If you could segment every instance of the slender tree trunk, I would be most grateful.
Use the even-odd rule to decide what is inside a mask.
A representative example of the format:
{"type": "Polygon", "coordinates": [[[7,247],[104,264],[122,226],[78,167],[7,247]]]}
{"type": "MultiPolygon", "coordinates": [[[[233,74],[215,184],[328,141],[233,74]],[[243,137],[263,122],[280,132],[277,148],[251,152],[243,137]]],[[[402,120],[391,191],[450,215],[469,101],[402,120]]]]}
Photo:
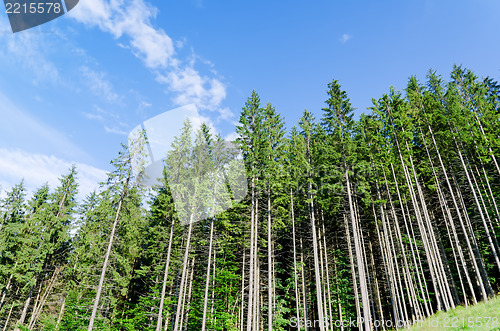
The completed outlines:
{"type": "MultiPolygon", "coordinates": [[[[435,140],[432,128],[428,124],[428,129],[431,135],[432,141],[438,157],[439,162],[449,190],[452,200],[454,206],[461,226],[464,233],[465,238],[466,242],[469,252],[472,257],[473,268],[476,272],[476,277],[479,282],[484,301],[487,296],[486,294],[482,280],[479,267],[474,256],[474,251],[471,245],[464,222],[461,215],[460,209],[457,202],[457,198],[455,196],[454,190],[449,179],[446,169],[442,160],[440,152],[435,140]]],[[[473,296],[474,303],[478,302],[477,301],[473,290],[471,287],[471,292],[473,296]]],[[[482,264],[482,259],[483,258],[479,257],[480,264],[482,264]]],[[[474,234],[472,231],[471,235],[474,241],[474,234]]],[[[457,237],[455,241],[459,242],[457,237]]],[[[457,188],[458,191],[458,185],[457,188]]],[[[470,280],[469,283],[470,286],[470,280]]]]}
{"type": "MultiPolygon", "coordinates": [[[[327,291],[326,289],[327,295],[327,297],[325,294],[325,302],[327,298],[328,300],[328,308],[329,316],[327,320],[329,321],[330,326],[333,321],[332,304],[330,287],[329,266],[328,257],[328,253],[326,244],[325,227],[324,223],[323,210],[322,213],[322,223],[323,243],[325,258],[326,271],[325,269],[326,276],[326,281],[327,279],[326,285],[327,291]]],[[[326,312],[326,307],[325,310],[326,312]]]]}
{"type": "Polygon", "coordinates": [[[13,302],[10,309],[4,326],[3,331],[6,331],[8,326],[9,326],[9,323],[10,319],[14,306],[15,303],[13,302]]]}
{"type": "MultiPolygon", "coordinates": [[[[458,154],[470,188],[474,198],[475,203],[479,212],[481,219],[485,228],[487,239],[488,237],[488,242],[491,248],[495,258],[496,263],[500,271],[500,261],[497,254],[492,241],[490,233],[486,224],[486,221],[480,204],[477,196],[475,188],[471,179],[474,175],[469,174],[469,171],[465,163],[464,158],[461,152],[461,148],[458,145],[455,138],[454,139],[455,145],[457,149],[458,154]]],[[[489,296],[493,296],[492,290],[489,295],[489,296]]]]}
{"type": "Polygon", "coordinates": [[[359,291],[357,282],[357,278],[355,268],[354,257],[352,251],[352,246],[349,225],[348,227],[347,215],[343,215],[344,220],[344,224],[347,237],[346,240],[347,240],[349,257],[351,270],[351,273],[353,281],[353,287],[354,295],[356,310],[356,315],[357,317],[361,317],[361,311],[359,301],[359,291]]]}
{"type": "Polygon", "coordinates": [[[272,236],[271,211],[271,200],[270,196],[271,192],[268,189],[267,204],[267,214],[268,222],[267,226],[268,238],[267,237],[268,255],[268,331],[272,331],[273,327],[273,299],[272,292],[273,292],[272,288],[273,280],[272,257],[272,244],[271,240],[272,236]]]}
{"type": "Polygon", "coordinates": [[[354,203],[352,197],[347,165],[345,165],[345,174],[350,213],[352,223],[356,257],[357,263],[360,282],[361,292],[361,296],[365,330],[371,330],[372,326],[369,297],[368,296],[368,290],[366,280],[366,276],[364,260],[362,255],[361,238],[362,234],[359,228],[359,224],[357,219],[355,215],[354,207],[354,203]]]}
{"type": "MultiPolygon", "coordinates": [[[[296,240],[295,221],[294,208],[293,193],[290,187],[290,197],[291,209],[292,231],[293,254],[294,280],[295,298],[296,314],[297,322],[301,321],[300,320],[300,306],[299,295],[298,280],[297,267],[296,244],[296,240]]],[[[300,331],[300,327],[297,329],[300,331]]]]}
{"type": "MultiPolygon", "coordinates": [[[[7,284],[3,290],[2,295],[0,302],[0,310],[2,309],[5,302],[5,299],[10,287],[13,274],[11,273],[8,280],[7,284]]],[[[14,269],[17,267],[17,261],[16,263],[14,269]]]]}
{"type": "Polygon", "coordinates": [[[217,320],[217,316],[214,312],[215,296],[215,285],[217,269],[216,268],[216,256],[217,250],[213,248],[213,265],[212,269],[213,269],[212,279],[212,283],[211,304],[211,311],[210,309],[211,323],[214,328],[216,325],[217,320]]]}
{"type": "Polygon", "coordinates": [[[32,312],[28,328],[33,329],[36,323],[39,318],[46,301],[51,292],[53,287],[62,268],[61,267],[57,267],[53,273],[52,277],[49,281],[46,289],[40,300],[39,299],[38,304],[35,304],[32,312]]]}
{"type": "MultiPolygon", "coordinates": [[[[461,287],[464,293],[464,302],[467,306],[467,299],[458,261],[456,256],[456,251],[457,251],[469,286],[475,303],[477,302],[468,271],[458,237],[456,232],[452,215],[441,187],[440,181],[439,181],[433,164],[431,158],[429,150],[427,147],[427,144],[424,143],[433,173],[435,184],[436,182],[438,196],[448,234],[448,237],[450,241],[456,266],[460,281],[461,287]],[[453,237],[450,234],[450,228],[453,234],[453,237]],[[455,244],[453,244],[453,239],[455,240],[455,244]],[[455,251],[455,245],[458,247],[455,251]]],[[[423,141],[425,141],[422,133],[420,132],[423,141]]],[[[435,146],[438,154],[437,146],[435,146]]]]}
{"type": "MultiPolygon", "coordinates": [[[[398,316],[398,309],[395,295],[393,287],[392,274],[390,270],[390,251],[389,253],[386,245],[385,236],[380,229],[379,222],[375,208],[375,204],[372,198],[371,204],[372,206],[372,210],[375,220],[376,230],[381,251],[382,258],[386,279],[386,283],[389,288],[389,293],[391,304],[392,311],[393,315],[392,318],[397,320],[398,316]]],[[[381,213],[381,218],[382,226],[384,227],[385,218],[382,206],[379,206],[381,213]]],[[[380,195],[379,188],[377,184],[377,195],[380,195]]],[[[358,306],[357,311],[359,312],[358,306]]]]}
{"type": "Polygon", "coordinates": [[[157,322],[156,331],[161,331],[162,325],[163,313],[163,309],[166,290],[166,286],[168,277],[169,267],[171,252],[172,243],[173,237],[174,225],[175,221],[172,217],[172,222],[170,232],[169,240],[169,244],[167,254],[167,258],[165,266],[162,288],[160,303],[157,322]]]}
{"type": "Polygon", "coordinates": [[[243,255],[242,270],[242,274],[241,293],[241,301],[240,320],[240,331],[243,331],[244,327],[244,308],[245,308],[244,304],[245,300],[244,296],[245,290],[244,292],[245,286],[245,257],[246,252],[243,246],[243,255]]]}
{"type": "Polygon", "coordinates": [[[180,295],[178,301],[176,314],[174,326],[174,331],[179,331],[180,329],[179,325],[183,322],[178,320],[182,319],[181,312],[183,308],[184,302],[184,295],[186,283],[188,275],[187,270],[189,258],[190,244],[192,231],[193,217],[193,213],[191,213],[190,218],[187,236],[186,245],[184,253],[183,263],[183,267],[181,279],[180,290],[179,289],[180,295]]]}
{"type": "MultiPolygon", "coordinates": [[[[314,262],[315,277],[316,289],[316,296],[318,313],[319,325],[320,331],[324,331],[324,317],[323,310],[321,282],[319,259],[318,244],[318,240],[316,230],[315,220],[314,207],[311,196],[309,196],[309,211],[311,222],[313,246],[314,262]]],[[[311,184],[310,184],[309,190],[312,190],[311,184]]]]}
{"type": "Polygon", "coordinates": [[[27,313],[30,303],[32,299],[32,291],[36,286],[37,279],[35,279],[35,283],[30,290],[28,297],[23,308],[20,319],[19,318],[18,324],[22,325],[27,315],[27,313]]]}
{"type": "Polygon", "coordinates": [[[476,279],[481,290],[484,301],[488,300],[489,296],[493,294],[489,280],[487,276],[482,256],[481,255],[474,231],[472,227],[471,221],[468,214],[466,205],[455,176],[454,172],[452,172],[453,178],[455,185],[458,199],[459,197],[462,208],[461,211],[466,222],[467,223],[463,225],[463,229],[466,240],[470,237],[472,241],[473,249],[470,253],[471,253],[472,260],[476,269],[477,276],[476,279]]]}
{"type": "Polygon", "coordinates": [[[210,230],[209,251],[209,256],[207,270],[206,282],[204,298],[203,314],[202,323],[202,331],[205,331],[206,325],[206,318],[208,299],[208,295],[211,271],[210,270],[211,265],[212,249],[213,236],[214,222],[213,217],[210,224],[210,230]]]}
{"type": "MultiPolygon", "coordinates": [[[[410,309],[412,310],[412,314],[414,314],[411,319],[414,320],[421,318],[423,316],[419,310],[418,304],[416,300],[416,293],[414,289],[413,283],[410,278],[411,274],[407,257],[405,246],[403,243],[401,230],[399,226],[399,221],[398,221],[393,201],[389,191],[387,194],[392,214],[393,221],[395,227],[395,231],[396,235],[403,259],[403,275],[409,303],[410,303],[410,309]]],[[[385,184],[388,188],[388,182],[384,171],[384,178],[385,184]]],[[[408,316],[406,316],[406,321],[409,321],[408,316]]],[[[380,192],[379,188],[377,191],[380,192]]],[[[379,196],[379,201],[381,198],[379,196]]]]}
{"type": "MultiPolygon", "coordinates": [[[[304,251],[302,238],[300,238],[300,245],[301,249],[300,253],[301,263],[301,278],[302,284],[303,302],[304,319],[305,321],[308,317],[307,302],[306,288],[305,281],[305,273],[304,268],[305,270],[304,257],[304,251]]],[[[307,323],[305,323],[305,331],[309,330],[308,329],[307,323]]]]}
{"type": "Polygon", "coordinates": [[[483,209],[484,207],[484,216],[482,218],[483,225],[485,229],[485,233],[486,233],[491,250],[496,264],[499,271],[500,271],[500,262],[496,248],[494,243],[491,235],[489,229],[488,223],[491,223],[488,212],[477,181],[473,171],[471,169],[471,178],[472,176],[474,186],[477,190],[480,202],[479,209],[483,209]]]}
{"type": "Polygon", "coordinates": [[[183,315],[182,313],[181,323],[181,327],[178,329],[182,329],[182,322],[184,319],[184,315],[186,316],[185,319],[185,329],[187,328],[189,319],[189,315],[191,308],[192,288],[193,284],[194,272],[195,259],[196,257],[195,255],[192,260],[191,266],[191,270],[189,282],[189,287],[187,296],[187,300],[184,304],[183,315]]]}
{"type": "Polygon", "coordinates": [[[254,255],[254,239],[255,235],[254,231],[255,213],[255,199],[256,201],[255,192],[255,178],[252,178],[251,191],[251,222],[250,226],[251,230],[250,239],[250,246],[249,269],[249,281],[248,300],[247,323],[247,331],[252,331],[252,327],[254,326],[254,308],[253,304],[254,298],[254,276],[255,270],[254,264],[255,260],[254,255]]]}
{"type": "Polygon", "coordinates": [[[65,296],[59,312],[58,317],[55,328],[57,331],[57,329],[59,325],[62,320],[62,319],[64,312],[66,301],[66,296],[65,296]]]}
{"type": "Polygon", "coordinates": [[[405,213],[405,209],[403,206],[403,201],[400,193],[399,186],[394,169],[392,162],[391,165],[391,170],[393,177],[394,181],[399,202],[400,202],[401,210],[405,227],[406,232],[410,240],[410,247],[412,254],[413,263],[416,269],[416,273],[419,286],[421,292],[424,297],[424,307],[426,312],[426,316],[430,316],[431,312],[428,306],[428,300],[426,300],[425,295],[426,291],[424,289],[423,283],[426,284],[421,278],[421,272],[419,272],[416,257],[416,246],[414,249],[414,241],[410,239],[414,237],[413,233],[410,233],[409,228],[409,221],[406,216],[410,217],[410,214],[405,213]]]}
{"type": "Polygon", "coordinates": [[[335,282],[337,295],[338,311],[339,316],[340,326],[341,331],[345,330],[344,329],[342,306],[342,303],[340,297],[340,292],[338,284],[338,280],[339,276],[337,270],[337,265],[336,261],[334,261],[333,266],[334,266],[335,282]]]}
{"type": "Polygon", "coordinates": [[[130,179],[131,174],[131,170],[129,170],[128,173],[118,206],[114,221],[112,227],[108,245],[104,260],[103,266],[97,291],[91,316],[88,327],[88,331],[92,331],[98,308],[101,294],[103,288],[106,271],[113,242],[115,233],[119,218],[122,206],[128,187],[130,179]]]}

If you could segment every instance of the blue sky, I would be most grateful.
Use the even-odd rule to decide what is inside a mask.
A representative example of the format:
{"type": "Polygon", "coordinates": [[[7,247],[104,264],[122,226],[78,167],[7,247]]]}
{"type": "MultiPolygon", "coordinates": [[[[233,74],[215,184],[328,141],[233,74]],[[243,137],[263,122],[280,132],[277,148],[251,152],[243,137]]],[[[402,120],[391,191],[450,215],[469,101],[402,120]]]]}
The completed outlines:
{"type": "Polygon", "coordinates": [[[30,190],[48,181],[52,186],[73,162],[78,165],[83,194],[89,191],[110,167],[109,161],[115,157],[130,130],[149,118],[176,107],[194,102],[203,118],[225,136],[233,137],[235,124],[246,99],[254,88],[265,102],[270,101],[284,117],[288,127],[294,126],[303,110],[308,109],[319,117],[326,97],[326,84],[334,78],[340,81],[360,114],[392,86],[403,89],[409,76],[414,74],[423,81],[429,68],[435,69],[447,79],[454,63],[470,68],[478,75],[500,80],[500,37],[498,26],[500,19],[500,2],[494,0],[462,1],[437,0],[381,1],[223,1],[189,0],[154,1],[138,0],[82,0],[69,14],[34,29],[12,34],[4,10],[0,15],[0,184],[5,191],[24,177],[30,190]]]}

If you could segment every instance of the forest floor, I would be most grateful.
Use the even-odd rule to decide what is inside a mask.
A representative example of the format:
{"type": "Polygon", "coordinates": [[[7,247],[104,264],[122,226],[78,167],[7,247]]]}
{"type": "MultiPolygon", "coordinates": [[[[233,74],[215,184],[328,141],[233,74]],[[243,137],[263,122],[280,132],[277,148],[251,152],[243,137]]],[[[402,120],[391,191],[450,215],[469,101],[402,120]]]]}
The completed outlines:
{"type": "Polygon", "coordinates": [[[461,306],[447,312],[439,312],[427,319],[422,320],[409,329],[410,331],[453,330],[468,330],[481,331],[500,330],[500,296],[497,297],[486,302],[481,302],[476,305],[467,307],[461,306]]]}

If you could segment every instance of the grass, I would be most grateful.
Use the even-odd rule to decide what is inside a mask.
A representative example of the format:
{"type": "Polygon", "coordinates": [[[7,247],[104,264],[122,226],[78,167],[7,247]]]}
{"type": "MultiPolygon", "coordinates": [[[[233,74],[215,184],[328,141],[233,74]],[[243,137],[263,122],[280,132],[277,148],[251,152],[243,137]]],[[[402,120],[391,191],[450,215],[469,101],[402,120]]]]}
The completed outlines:
{"type": "Polygon", "coordinates": [[[466,330],[483,331],[500,330],[500,296],[497,297],[486,302],[481,302],[476,305],[467,307],[461,306],[447,312],[439,312],[427,319],[420,321],[407,330],[416,331],[447,330],[466,330]]]}

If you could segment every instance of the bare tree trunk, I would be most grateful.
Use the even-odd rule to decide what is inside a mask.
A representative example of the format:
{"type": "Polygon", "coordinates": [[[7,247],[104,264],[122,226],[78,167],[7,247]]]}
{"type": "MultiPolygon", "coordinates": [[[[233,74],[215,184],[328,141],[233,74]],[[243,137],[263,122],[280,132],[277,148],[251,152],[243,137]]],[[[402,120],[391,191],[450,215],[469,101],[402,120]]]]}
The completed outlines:
{"type": "MultiPolygon", "coordinates": [[[[370,258],[372,266],[372,276],[374,280],[375,291],[374,291],[376,298],[372,299],[377,303],[378,312],[378,316],[380,320],[381,321],[385,321],[382,304],[380,294],[380,289],[378,284],[378,280],[376,276],[376,270],[373,252],[372,243],[370,240],[369,242],[370,258]]],[[[385,323],[382,323],[382,329],[385,330],[385,323]]]]}
{"type": "Polygon", "coordinates": [[[180,329],[179,325],[179,321],[182,317],[181,315],[181,311],[183,307],[184,301],[184,295],[187,278],[188,277],[187,270],[189,258],[190,244],[191,237],[192,231],[193,217],[193,213],[191,213],[190,218],[187,236],[186,244],[183,261],[183,267],[181,279],[180,290],[179,289],[180,295],[178,299],[177,309],[175,318],[174,331],[179,331],[180,329]]]}
{"type": "Polygon", "coordinates": [[[211,303],[211,311],[210,309],[211,322],[212,326],[215,326],[216,324],[217,319],[217,315],[214,314],[215,294],[215,289],[216,271],[217,273],[216,266],[216,257],[217,249],[212,249],[214,250],[213,257],[213,265],[212,284],[211,303]]]}
{"type": "Polygon", "coordinates": [[[453,178],[455,185],[458,199],[459,197],[462,208],[461,211],[466,222],[467,223],[462,225],[466,240],[469,240],[469,234],[474,248],[470,253],[476,270],[477,275],[476,279],[481,290],[483,297],[484,301],[488,300],[489,296],[493,294],[489,280],[487,276],[483,261],[476,238],[467,210],[467,208],[457,182],[455,176],[454,172],[452,172],[453,178]]]}
{"type": "MultiPolygon", "coordinates": [[[[192,290],[194,274],[194,270],[195,260],[196,256],[194,256],[192,260],[191,269],[191,273],[189,283],[189,287],[187,297],[187,302],[184,303],[183,315],[184,317],[184,313],[186,317],[185,325],[185,329],[186,329],[188,325],[189,315],[191,307],[192,290]]],[[[183,317],[182,318],[181,322],[181,324],[183,320],[183,317]]],[[[180,329],[182,329],[182,324],[181,325],[180,329]]]]}
{"type": "Polygon", "coordinates": [[[92,331],[98,308],[100,298],[103,287],[106,271],[113,242],[115,233],[119,218],[122,206],[128,187],[130,179],[131,173],[129,169],[125,184],[123,188],[121,196],[113,224],[106,253],[105,256],[103,266],[97,291],[91,316],[88,327],[88,331],[92,331]]]}
{"type": "MultiPolygon", "coordinates": [[[[254,291],[254,298],[255,296],[254,305],[254,329],[255,331],[259,327],[259,323],[263,323],[263,320],[261,319],[260,312],[261,302],[263,302],[262,298],[261,297],[262,294],[260,290],[260,264],[259,264],[257,252],[256,251],[254,256],[256,260],[255,263],[256,266],[255,271],[255,279],[256,279],[254,291]]],[[[263,326],[264,325],[260,324],[260,330],[263,330],[263,326]]]]}
{"type": "Polygon", "coordinates": [[[366,276],[364,260],[362,254],[361,240],[362,234],[359,228],[359,224],[357,219],[355,215],[354,207],[354,203],[352,197],[347,165],[345,163],[345,174],[350,213],[352,223],[356,257],[358,269],[360,284],[361,296],[365,330],[372,330],[372,325],[370,309],[370,304],[368,294],[368,290],[366,280],[366,276]]]}
{"type": "Polygon", "coordinates": [[[245,286],[245,252],[246,254],[244,247],[243,250],[243,254],[242,271],[242,275],[241,294],[241,301],[240,320],[240,331],[243,331],[244,325],[244,304],[245,300],[244,296],[245,290],[244,292],[245,286]]]}
{"type": "MultiPolygon", "coordinates": [[[[485,232],[487,236],[490,247],[498,269],[500,272],[500,262],[496,248],[494,243],[492,239],[495,236],[491,236],[489,229],[488,223],[491,223],[488,212],[477,181],[473,171],[471,170],[471,176],[473,180],[474,187],[477,189],[479,198],[481,204],[477,207],[480,209],[484,208],[484,213],[485,217],[482,217],[483,225],[485,229],[485,232]]],[[[477,166],[476,169],[477,171],[477,166]]]]}
{"type": "MultiPolygon", "coordinates": [[[[486,299],[486,294],[482,280],[480,270],[474,257],[474,251],[471,245],[464,222],[461,215],[460,209],[458,205],[456,197],[448,176],[446,169],[442,160],[440,152],[435,140],[432,128],[428,124],[428,129],[431,135],[432,141],[438,157],[439,162],[447,184],[452,200],[454,206],[461,226],[464,233],[465,238],[468,249],[472,257],[473,268],[476,272],[476,277],[480,284],[480,288],[483,295],[483,299],[487,300],[486,299]]],[[[474,303],[478,303],[475,296],[474,291],[471,287],[471,292],[473,296],[474,303]]],[[[472,231],[471,235],[474,241],[474,234],[472,231]]],[[[459,242],[457,236],[455,241],[459,242]]],[[[482,260],[480,257],[480,262],[482,265],[482,260]]],[[[471,286],[470,281],[469,282],[469,286],[471,286]]],[[[461,253],[461,249],[459,252],[461,253]]],[[[453,222],[450,223],[453,224],[453,222]]],[[[465,269],[465,263],[464,266],[465,269]]]]}
{"type": "MultiPolygon", "coordinates": [[[[324,270],[324,257],[323,244],[322,246],[324,235],[323,237],[322,229],[321,225],[318,225],[318,249],[319,253],[320,269],[321,284],[322,292],[322,301],[323,305],[322,307],[324,316],[324,320],[327,320],[327,309],[326,290],[326,286],[325,282],[326,278],[324,270]]],[[[327,326],[325,324],[325,330],[328,330],[327,326]]]]}
{"type": "Polygon", "coordinates": [[[35,283],[30,291],[27,299],[23,308],[20,319],[19,318],[18,324],[23,324],[25,319],[27,315],[27,313],[32,297],[32,289],[36,287],[36,282],[37,280],[35,278],[35,283]]]}
{"type": "Polygon", "coordinates": [[[351,240],[350,231],[348,226],[347,215],[343,215],[344,220],[344,224],[347,237],[346,240],[347,240],[349,256],[351,271],[351,273],[353,281],[353,288],[354,292],[355,300],[356,311],[357,317],[361,317],[361,312],[359,300],[359,297],[356,272],[355,271],[355,267],[354,258],[352,252],[352,247],[351,240]]]}
{"type": "Polygon", "coordinates": [[[168,277],[169,267],[171,252],[172,243],[173,237],[174,225],[175,221],[172,217],[172,222],[170,231],[169,244],[167,254],[167,258],[165,266],[161,296],[159,310],[157,322],[156,331],[161,331],[162,325],[163,313],[163,309],[166,290],[166,286],[168,277]]]}
{"type": "Polygon", "coordinates": [[[400,202],[402,214],[406,232],[409,238],[411,252],[413,263],[416,269],[416,273],[419,286],[421,292],[424,297],[424,306],[426,314],[425,316],[430,316],[431,312],[428,305],[429,301],[428,296],[428,292],[424,288],[425,282],[421,278],[421,274],[424,275],[419,270],[419,265],[416,258],[418,255],[416,247],[414,249],[414,241],[410,238],[414,238],[413,229],[410,234],[409,227],[409,220],[410,214],[405,212],[405,209],[403,205],[403,201],[400,193],[399,186],[395,173],[394,168],[391,162],[391,170],[395,184],[397,195],[400,202]],[[427,293],[427,299],[425,294],[427,293]]]}
{"type": "MultiPolygon", "coordinates": [[[[300,244],[301,250],[300,254],[301,260],[301,279],[302,283],[303,301],[304,319],[305,321],[308,317],[307,308],[307,299],[305,281],[305,275],[304,266],[305,268],[304,259],[304,251],[302,238],[300,238],[300,244]]],[[[308,330],[307,323],[305,323],[305,331],[307,331],[308,330]]]]}
{"type": "MultiPolygon", "coordinates": [[[[392,274],[390,270],[390,252],[388,252],[387,246],[385,240],[385,236],[380,229],[378,217],[377,216],[373,199],[372,200],[372,210],[375,220],[376,230],[381,251],[382,258],[386,279],[386,283],[389,288],[389,293],[391,302],[391,306],[394,319],[398,318],[398,311],[395,295],[393,288],[392,274]]],[[[384,223],[383,212],[382,206],[379,206],[381,211],[382,224],[384,223]]],[[[379,190],[378,185],[376,190],[379,190]]],[[[377,194],[379,195],[379,191],[377,194]]]]}
{"type": "MultiPolygon", "coordinates": [[[[323,210],[322,212],[322,222],[323,244],[325,256],[326,274],[326,279],[327,297],[325,296],[325,302],[327,298],[328,299],[328,308],[329,316],[327,320],[329,321],[329,325],[331,325],[333,317],[332,308],[332,304],[330,286],[329,268],[328,257],[328,253],[326,244],[325,231],[324,219],[323,214],[323,210]]],[[[325,310],[326,312],[326,307],[325,310]]]]}
{"type": "MultiPolygon", "coordinates": [[[[13,275],[12,273],[9,277],[7,284],[4,289],[2,295],[0,302],[0,310],[3,307],[7,293],[8,293],[13,275]]],[[[17,266],[17,261],[14,268],[14,270],[17,266]]]]}
{"type": "Polygon", "coordinates": [[[62,320],[62,319],[64,312],[66,301],[66,299],[68,298],[64,297],[63,302],[61,306],[60,311],[58,315],[58,319],[56,323],[55,329],[57,330],[57,329],[59,325],[62,320]]]}
{"type": "MultiPolygon", "coordinates": [[[[319,324],[320,331],[325,331],[324,324],[324,319],[322,299],[321,278],[320,273],[318,245],[318,240],[316,230],[314,210],[314,207],[311,196],[309,196],[309,210],[311,222],[312,231],[313,239],[312,237],[313,243],[314,265],[315,272],[316,294],[318,312],[319,324]]],[[[309,184],[309,190],[312,190],[310,182],[309,184]]]]}
{"type": "Polygon", "coordinates": [[[53,287],[62,268],[61,267],[57,267],[54,272],[50,280],[44,293],[38,303],[38,306],[36,303],[34,306],[31,316],[28,328],[33,329],[36,323],[39,318],[46,301],[51,292],[53,287]]]}
{"type": "MultiPolygon", "coordinates": [[[[455,138],[454,139],[455,145],[457,149],[458,154],[470,188],[474,198],[475,203],[479,211],[481,219],[484,225],[489,244],[492,249],[497,265],[500,270],[500,262],[492,241],[490,233],[488,229],[484,215],[475,190],[471,176],[467,167],[464,161],[464,158],[461,152],[461,148],[459,147],[455,138]]],[[[493,296],[492,290],[489,294],[489,296],[493,296]]]]}
{"type": "MultiPolygon", "coordinates": [[[[430,153],[428,149],[426,143],[425,145],[426,151],[429,158],[435,182],[436,182],[438,196],[449,238],[453,252],[453,257],[454,257],[457,270],[459,277],[460,283],[464,293],[464,302],[467,307],[467,297],[465,292],[465,288],[463,282],[462,276],[457,258],[456,251],[457,251],[469,286],[475,303],[477,302],[470,278],[469,274],[457,234],[455,228],[453,219],[449,208],[436,173],[434,166],[431,159],[430,153]],[[450,233],[450,229],[453,234],[453,238],[450,233]],[[455,239],[455,244],[453,244],[453,239],[455,239]],[[455,251],[455,245],[458,247],[455,251]]],[[[439,151],[437,150],[439,158],[439,151]]],[[[423,140],[423,136],[421,133],[422,138],[423,140]]]]}
{"type": "Polygon", "coordinates": [[[8,315],[4,326],[3,331],[6,331],[9,324],[10,319],[14,306],[14,302],[13,302],[9,311],[9,314],[8,315]]]}
{"type": "Polygon", "coordinates": [[[205,331],[206,323],[206,316],[208,300],[208,293],[210,280],[210,276],[211,270],[210,272],[211,263],[212,251],[213,233],[214,225],[214,221],[212,218],[210,225],[210,230],[209,251],[209,256],[207,270],[206,282],[204,298],[203,314],[202,323],[202,331],[205,331]]]}
{"type": "Polygon", "coordinates": [[[273,281],[272,258],[272,244],[271,240],[272,236],[271,213],[271,206],[270,191],[269,189],[267,200],[267,210],[268,222],[267,226],[268,238],[267,237],[268,255],[268,331],[272,331],[273,325],[273,300],[272,291],[273,293],[272,287],[273,281]]]}
{"type": "Polygon", "coordinates": [[[342,304],[340,298],[339,288],[338,283],[338,278],[339,276],[337,270],[337,265],[336,261],[334,261],[333,266],[334,266],[335,282],[337,294],[338,308],[339,318],[341,331],[343,331],[344,330],[343,319],[342,304]]]}
{"type": "MultiPolygon", "coordinates": [[[[397,262],[395,257],[396,253],[392,241],[392,235],[389,230],[389,221],[386,215],[384,206],[381,204],[379,205],[380,211],[380,215],[382,226],[382,230],[381,232],[377,224],[377,230],[380,242],[383,249],[383,254],[385,251],[385,256],[386,272],[388,280],[388,284],[391,296],[391,299],[395,322],[396,325],[399,325],[401,320],[404,320],[403,314],[403,305],[401,301],[400,287],[398,281],[396,269],[397,267],[397,262]]],[[[376,180],[377,195],[377,199],[381,201],[380,188],[376,180]]]]}
{"type": "Polygon", "coordinates": [[[300,306],[299,295],[298,282],[297,267],[296,246],[296,242],[295,221],[294,208],[293,193],[291,187],[290,190],[291,213],[292,225],[292,233],[293,249],[294,283],[295,294],[296,310],[296,315],[297,321],[300,321],[300,306]]]}
{"type": "Polygon", "coordinates": [[[252,190],[251,195],[252,193],[251,202],[252,200],[251,209],[251,222],[250,226],[251,230],[250,241],[250,254],[249,261],[250,259],[249,272],[248,309],[247,314],[247,331],[251,331],[254,326],[254,308],[253,304],[254,298],[253,299],[255,285],[254,284],[254,260],[255,262],[254,253],[254,238],[256,234],[254,233],[255,211],[255,205],[256,201],[255,192],[255,178],[252,178],[252,190]]]}
{"type": "MultiPolygon", "coordinates": [[[[395,209],[390,192],[388,192],[387,195],[389,199],[389,204],[391,208],[392,216],[395,227],[395,231],[396,235],[403,259],[403,275],[408,298],[412,312],[413,316],[412,316],[411,320],[417,320],[423,317],[420,311],[416,297],[416,293],[412,282],[410,278],[411,274],[407,257],[407,253],[402,239],[402,235],[395,209]]],[[[384,178],[385,184],[388,188],[388,182],[384,171],[384,178]]],[[[406,321],[409,321],[409,317],[406,315],[406,321]]],[[[377,191],[380,192],[379,188],[377,191]]],[[[378,198],[380,201],[381,197],[378,198]]],[[[406,312],[406,308],[404,311],[406,312]]]]}

